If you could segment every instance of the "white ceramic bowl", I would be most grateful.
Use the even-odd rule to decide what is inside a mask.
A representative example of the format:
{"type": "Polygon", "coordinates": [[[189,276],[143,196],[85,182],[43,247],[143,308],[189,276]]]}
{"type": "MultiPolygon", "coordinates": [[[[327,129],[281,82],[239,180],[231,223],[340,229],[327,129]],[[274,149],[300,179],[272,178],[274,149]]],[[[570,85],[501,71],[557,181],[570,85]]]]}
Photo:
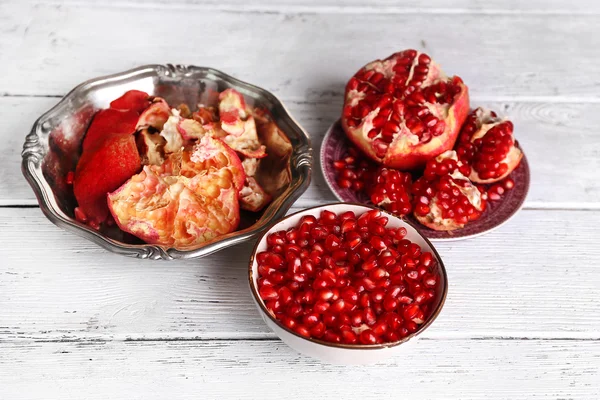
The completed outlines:
{"type": "Polygon", "coordinates": [[[253,251],[249,265],[249,282],[254,301],[264,321],[285,343],[300,353],[334,364],[372,364],[401,353],[409,342],[414,342],[416,337],[431,325],[441,311],[446,298],[448,287],[446,271],[441,258],[433,246],[413,225],[402,219],[382,211],[389,219],[388,227],[405,227],[408,231],[406,238],[419,245],[423,249],[432,253],[437,261],[439,271],[441,289],[438,298],[434,301],[435,306],[431,317],[422,325],[418,331],[396,342],[372,345],[352,345],[332,343],[312,338],[304,338],[283,325],[270,314],[258,293],[257,284],[258,275],[257,268],[256,254],[267,249],[267,237],[270,233],[290,228],[297,225],[302,217],[306,215],[313,215],[318,218],[322,210],[326,209],[337,214],[347,211],[352,211],[358,215],[376,208],[363,205],[346,203],[335,203],[311,208],[288,216],[274,225],[260,237],[253,251]]]}

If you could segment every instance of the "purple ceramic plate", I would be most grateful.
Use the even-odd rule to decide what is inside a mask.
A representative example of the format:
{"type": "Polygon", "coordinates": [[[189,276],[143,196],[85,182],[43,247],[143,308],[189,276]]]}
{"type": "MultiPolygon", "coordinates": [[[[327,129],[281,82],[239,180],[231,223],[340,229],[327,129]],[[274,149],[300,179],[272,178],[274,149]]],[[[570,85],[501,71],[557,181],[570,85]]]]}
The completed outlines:
{"type": "MultiPolygon", "coordinates": [[[[436,231],[421,225],[411,216],[404,217],[419,226],[421,232],[428,238],[432,240],[458,240],[475,237],[486,233],[504,224],[522,208],[529,189],[530,181],[530,170],[524,154],[520,165],[509,175],[515,181],[515,187],[511,190],[506,192],[501,200],[494,202],[490,201],[481,218],[468,224],[464,228],[451,231],[436,231]]],[[[333,162],[343,157],[349,145],[349,141],[346,137],[339,120],[328,129],[321,146],[320,160],[322,172],[328,185],[336,197],[341,201],[355,203],[372,204],[365,193],[357,193],[351,190],[341,188],[337,185],[335,171],[333,167],[333,162]]]]}

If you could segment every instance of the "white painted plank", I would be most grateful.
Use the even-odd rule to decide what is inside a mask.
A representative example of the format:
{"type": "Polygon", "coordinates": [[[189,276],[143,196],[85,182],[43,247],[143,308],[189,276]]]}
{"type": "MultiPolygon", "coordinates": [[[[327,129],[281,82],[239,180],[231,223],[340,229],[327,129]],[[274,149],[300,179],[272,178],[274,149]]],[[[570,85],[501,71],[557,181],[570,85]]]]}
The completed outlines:
{"type": "MultiPolygon", "coordinates": [[[[247,280],[247,262],[252,248],[252,242],[196,261],[182,262],[152,262],[113,255],[73,235],[64,232],[47,222],[38,209],[0,209],[0,242],[3,248],[0,262],[0,340],[29,339],[49,340],[64,339],[125,339],[132,338],[161,339],[188,338],[273,338],[251,301],[247,280]]],[[[600,339],[600,280],[599,213],[587,211],[531,211],[522,212],[513,220],[495,232],[467,241],[435,244],[447,266],[450,285],[448,300],[438,320],[423,336],[431,338],[475,338],[482,337],[575,338],[600,339]]]]}
{"type": "MultiPolygon", "coordinates": [[[[600,115],[597,104],[498,102],[473,102],[474,105],[484,105],[500,111],[512,117],[516,127],[516,135],[527,154],[532,172],[532,185],[525,207],[574,208],[600,208],[600,188],[596,171],[600,170],[600,130],[589,127],[600,126],[600,115]]],[[[37,204],[32,191],[20,172],[20,153],[24,139],[35,119],[59,100],[55,98],[0,97],[0,116],[4,129],[0,130],[0,153],[5,161],[0,163],[0,205],[37,204]]],[[[334,202],[335,198],[326,185],[320,171],[318,156],[323,135],[331,123],[339,117],[341,106],[340,99],[332,99],[316,102],[287,101],[283,99],[292,114],[310,134],[315,150],[315,170],[311,186],[298,202],[297,206],[310,206],[320,203],[334,202]]]]}
{"type": "Polygon", "coordinates": [[[600,80],[596,67],[600,61],[599,15],[573,16],[552,15],[462,14],[385,13],[379,14],[345,13],[251,13],[199,9],[194,13],[184,7],[170,9],[98,7],[87,5],[67,6],[11,3],[0,4],[0,90],[12,94],[64,94],[77,83],[96,76],[112,73],[147,63],[186,63],[212,66],[269,89],[286,98],[313,99],[333,93],[340,95],[343,84],[354,72],[368,61],[407,47],[425,49],[442,64],[447,72],[459,74],[470,87],[474,97],[534,96],[597,100],[600,80]]]}
{"type": "Polygon", "coordinates": [[[174,8],[197,9],[213,9],[244,12],[290,12],[349,13],[458,13],[496,14],[500,13],[521,14],[526,13],[583,14],[596,13],[600,11],[599,4],[592,0],[580,0],[566,3],[562,0],[532,0],[528,1],[508,0],[457,0],[450,2],[443,0],[411,0],[399,2],[394,0],[374,0],[370,1],[348,0],[325,1],[317,0],[302,0],[288,1],[264,0],[257,2],[249,2],[242,0],[228,0],[224,1],[204,0],[176,0],[167,2],[155,0],[105,0],[100,3],[90,0],[26,0],[32,3],[79,5],[106,7],[116,7],[163,8],[170,9],[174,8]]]}
{"type": "Polygon", "coordinates": [[[0,350],[0,395],[7,399],[101,399],[123,397],[130,399],[151,399],[180,398],[223,399],[293,399],[348,398],[377,399],[401,396],[407,399],[460,399],[483,400],[529,398],[591,400],[600,397],[599,379],[600,341],[585,341],[421,340],[407,347],[403,356],[375,366],[347,367],[324,364],[297,354],[280,341],[221,341],[32,343],[28,342],[4,343],[0,350]]]}

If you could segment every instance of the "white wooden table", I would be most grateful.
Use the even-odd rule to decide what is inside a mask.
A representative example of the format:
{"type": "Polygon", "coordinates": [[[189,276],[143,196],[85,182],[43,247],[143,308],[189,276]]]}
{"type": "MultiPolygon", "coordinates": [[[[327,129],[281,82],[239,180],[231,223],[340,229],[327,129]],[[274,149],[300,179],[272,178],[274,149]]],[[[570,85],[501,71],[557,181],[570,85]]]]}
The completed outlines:
{"type": "MultiPolygon", "coordinates": [[[[0,399],[200,398],[205,399],[353,398],[462,399],[600,399],[600,47],[600,5],[599,1],[411,0],[399,5],[390,0],[337,2],[333,0],[297,0],[286,6],[272,0],[171,1],[105,0],[0,2],[0,399]],[[526,151],[532,169],[532,186],[524,210],[503,227],[480,238],[437,245],[447,264],[450,286],[448,301],[439,319],[404,356],[373,367],[344,367],[325,365],[295,353],[269,332],[252,304],[246,282],[246,265],[251,243],[192,262],[154,262],[118,257],[51,224],[41,213],[32,192],[20,173],[20,152],[24,137],[34,120],[80,81],[149,63],[184,63],[213,66],[277,93],[310,134],[317,152],[325,129],[340,113],[344,82],[365,62],[411,46],[428,52],[450,73],[458,73],[470,87],[473,104],[489,106],[513,116],[517,136],[526,151]]],[[[291,211],[334,200],[317,167],[311,187],[291,211]]]]}

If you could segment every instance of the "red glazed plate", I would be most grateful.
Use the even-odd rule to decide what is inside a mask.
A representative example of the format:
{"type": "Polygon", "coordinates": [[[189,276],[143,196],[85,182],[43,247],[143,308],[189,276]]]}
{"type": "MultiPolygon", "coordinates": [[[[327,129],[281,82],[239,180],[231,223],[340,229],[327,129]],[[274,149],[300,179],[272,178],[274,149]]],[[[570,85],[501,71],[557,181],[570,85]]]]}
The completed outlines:
{"type": "MultiPolygon", "coordinates": [[[[524,153],[520,164],[509,176],[515,181],[515,187],[511,190],[506,192],[501,200],[496,202],[490,201],[481,218],[468,224],[463,228],[452,231],[436,231],[419,224],[412,215],[405,218],[417,226],[422,234],[431,240],[445,241],[466,239],[484,234],[503,225],[522,208],[530,186],[530,169],[524,153]]],[[[333,167],[333,162],[341,158],[345,153],[349,144],[339,119],[329,128],[322,142],[320,156],[321,168],[326,182],[334,194],[340,201],[353,203],[372,204],[365,193],[357,193],[351,190],[340,188],[337,184],[335,171],[333,167]]]]}

